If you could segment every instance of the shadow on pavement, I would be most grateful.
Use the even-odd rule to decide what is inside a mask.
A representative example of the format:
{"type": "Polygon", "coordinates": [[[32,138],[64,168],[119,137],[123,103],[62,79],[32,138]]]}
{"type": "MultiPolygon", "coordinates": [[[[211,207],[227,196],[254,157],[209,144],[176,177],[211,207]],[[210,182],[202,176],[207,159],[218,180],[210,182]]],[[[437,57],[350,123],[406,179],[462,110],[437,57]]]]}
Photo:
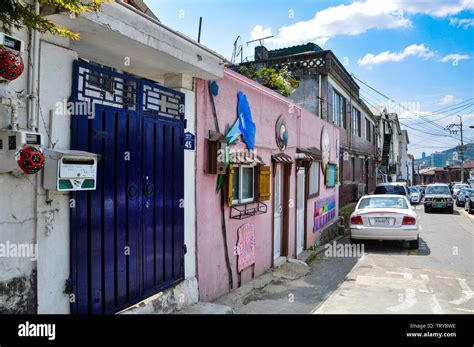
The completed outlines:
{"type": "Polygon", "coordinates": [[[418,250],[410,250],[408,241],[389,241],[365,240],[361,242],[364,244],[364,252],[372,254],[396,254],[403,255],[405,254],[423,256],[427,256],[431,254],[431,251],[428,245],[424,239],[420,237],[420,242],[418,250]]]}

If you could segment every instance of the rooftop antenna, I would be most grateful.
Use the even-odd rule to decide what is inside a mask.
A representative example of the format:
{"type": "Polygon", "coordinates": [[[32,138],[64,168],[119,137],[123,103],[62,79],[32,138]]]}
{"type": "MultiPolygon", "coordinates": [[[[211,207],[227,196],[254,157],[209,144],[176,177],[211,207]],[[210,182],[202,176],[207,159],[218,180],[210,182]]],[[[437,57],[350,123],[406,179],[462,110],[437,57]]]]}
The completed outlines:
{"type": "Polygon", "coordinates": [[[237,60],[237,58],[240,54],[240,63],[244,62],[243,61],[243,49],[241,36],[239,35],[234,42],[233,46],[234,46],[231,60],[232,64],[235,64],[237,60]]]}
{"type": "Polygon", "coordinates": [[[263,46],[263,42],[266,38],[267,39],[274,37],[272,34],[271,36],[269,36],[261,38],[255,39],[256,40],[247,41],[247,46],[250,43],[254,42],[259,41],[260,46],[263,46]]]}
{"type": "Polygon", "coordinates": [[[202,17],[199,17],[199,21],[198,34],[198,38],[197,42],[200,43],[201,39],[201,35],[202,23],[202,17]]]}

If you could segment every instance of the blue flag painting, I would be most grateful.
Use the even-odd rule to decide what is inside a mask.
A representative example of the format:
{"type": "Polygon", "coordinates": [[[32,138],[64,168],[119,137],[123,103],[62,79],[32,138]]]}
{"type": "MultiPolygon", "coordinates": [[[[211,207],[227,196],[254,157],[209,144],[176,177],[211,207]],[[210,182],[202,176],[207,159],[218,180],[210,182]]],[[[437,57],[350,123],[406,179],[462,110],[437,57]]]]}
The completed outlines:
{"type": "Polygon", "coordinates": [[[226,136],[228,143],[234,143],[240,134],[243,140],[247,145],[250,150],[254,150],[255,140],[256,126],[252,119],[251,111],[246,97],[243,92],[239,91],[238,94],[238,109],[237,107],[238,116],[237,120],[234,124],[229,131],[226,136]]]}

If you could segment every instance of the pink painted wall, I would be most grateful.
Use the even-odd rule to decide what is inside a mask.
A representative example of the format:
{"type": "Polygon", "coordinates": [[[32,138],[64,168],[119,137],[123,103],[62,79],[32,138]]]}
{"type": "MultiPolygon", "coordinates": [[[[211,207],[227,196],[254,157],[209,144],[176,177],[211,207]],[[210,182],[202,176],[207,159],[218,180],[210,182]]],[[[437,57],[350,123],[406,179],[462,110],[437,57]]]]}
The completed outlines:
{"type": "MultiPolygon", "coordinates": [[[[237,94],[240,90],[245,94],[249,103],[256,128],[255,152],[262,158],[266,165],[272,166],[271,155],[280,152],[275,143],[275,124],[280,114],[284,115],[288,131],[288,147],[284,152],[294,158],[297,147],[320,147],[320,135],[323,124],[328,127],[331,141],[331,160],[338,163],[336,149],[340,132],[336,127],[323,121],[316,116],[294,105],[292,101],[226,68],[224,78],[218,81],[219,93],[215,100],[216,107],[221,133],[225,130],[226,124],[233,125],[237,118],[237,94]]],[[[220,194],[216,192],[217,175],[204,174],[205,142],[210,130],[215,130],[213,115],[206,81],[196,80],[196,138],[197,142],[196,153],[196,208],[197,230],[197,266],[200,296],[201,301],[210,301],[229,291],[228,276],[225,262],[224,243],[221,228],[220,194]]],[[[234,288],[238,287],[237,258],[233,251],[237,243],[237,230],[243,224],[250,223],[254,225],[256,237],[256,253],[255,276],[259,276],[272,266],[273,250],[272,244],[273,232],[272,226],[273,216],[272,207],[273,199],[265,202],[268,206],[268,213],[241,220],[229,219],[230,212],[226,202],[224,209],[227,232],[227,245],[233,276],[234,288]]],[[[308,245],[313,244],[319,237],[318,233],[313,233],[314,200],[332,195],[338,198],[338,188],[325,189],[321,178],[320,187],[320,197],[308,201],[307,222],[307,233],[308,245]]],[[[289,217],[289,257],[295,257],[296,249],[296,208],[290,208],[289,217]]],[[[296,165],[292,165],[292,171],[290,179],[290,198],[296,203],[296,165]]],[[[245,283],[251,279],[251,268],[246,268],[241,275],[241,282],[245,283]]],[[[246,148],[245,143],[239,142],[234,148],[246,148]]]]}

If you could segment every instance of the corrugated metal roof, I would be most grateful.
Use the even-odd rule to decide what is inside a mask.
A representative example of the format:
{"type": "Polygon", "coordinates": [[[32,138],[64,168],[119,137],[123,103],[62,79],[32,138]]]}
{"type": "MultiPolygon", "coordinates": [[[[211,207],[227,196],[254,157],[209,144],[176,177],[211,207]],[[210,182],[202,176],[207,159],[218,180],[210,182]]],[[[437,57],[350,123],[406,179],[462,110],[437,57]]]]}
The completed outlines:
{"type": "Polygon", "coordinates": [[[303,160],[320,161],[322,160],[322,151],[315,147],[311,147],[309,148],[299,148],[298,147],[297,152],[303,154],[304,156],[303,160]]]}
{"type": "Polygon", "coordinates": [[[252,153],[235,151],[231,150],[229,153],[230,159],[230,163],[234,164],[253,165],[265,165],[263,159],[259,156],[252,153]]]}
{"type": "Polygon", "coordinates": [[[284,153],[278,153],[272,155],[272,160],[276,162],[287,163],[293,163],[294,161],[292,157],[284,153]]]}
{"type": "Polygon", "coordinates": [[[278,49],[274,50],[270,50],[268,53],[268,57],[270,58],[274,58],[294,55],[303,53],[314,52],[320,52],[324,50],[316,44],[310,42],[310,43],[294,46],[278,49]]]}

